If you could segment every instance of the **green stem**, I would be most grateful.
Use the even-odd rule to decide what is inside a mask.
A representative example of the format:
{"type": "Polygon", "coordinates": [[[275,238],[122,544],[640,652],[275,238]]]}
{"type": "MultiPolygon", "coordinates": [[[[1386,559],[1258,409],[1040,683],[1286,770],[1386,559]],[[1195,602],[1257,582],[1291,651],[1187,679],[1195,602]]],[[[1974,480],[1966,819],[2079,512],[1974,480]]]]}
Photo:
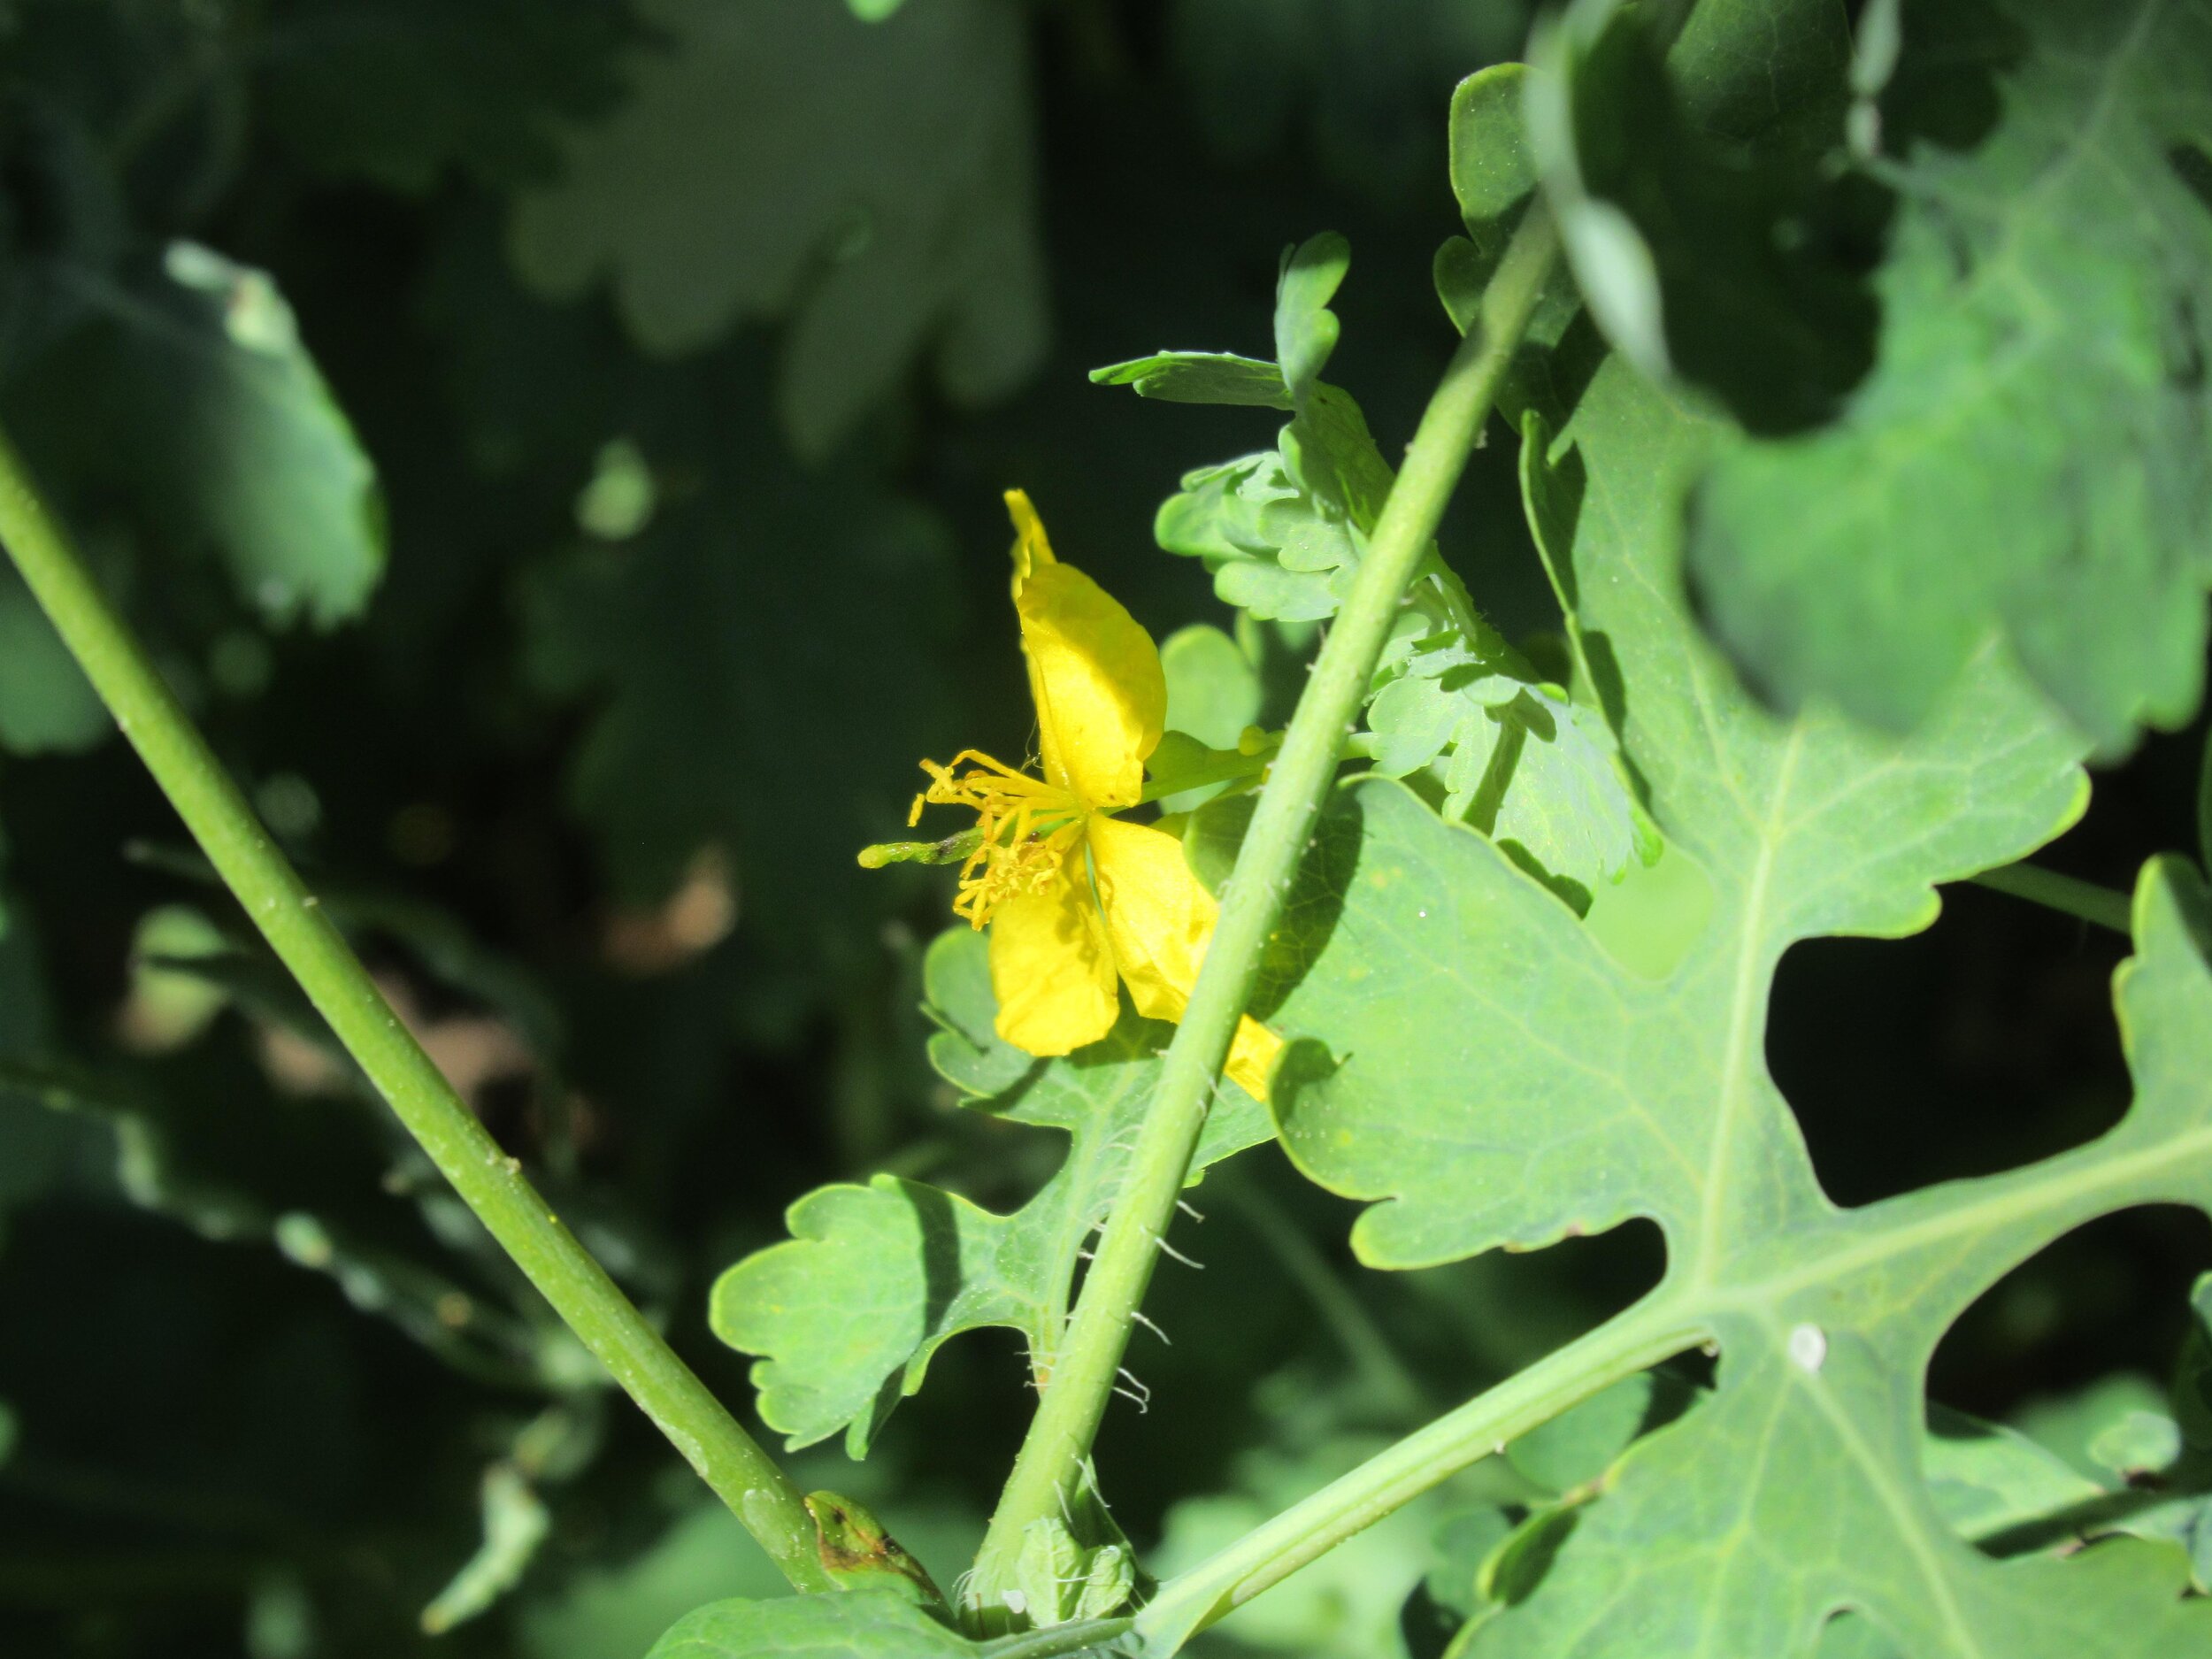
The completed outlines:
{"type": "Polygon", "coordinates": [[[117,722],[224,880],[347,1049],[448,1180],[570,1327],[761,1543],[796,1589],[832,1588],[818,1561],[816,1529],[797,1489],[675,1353],[567,1229],[467,1108],[383,998],[341,933],[274,845],[123,622],[107,603],[37,495],[12,444],[0,433],[0,537],[36,597],[117,722]]]}
{"type": "Polygon", "coordinates": [[[2023,863],[1993,869],[1970,878],[1973,884],[2026,900],[2130,937],[2132,933],[2131,903],[2129,895],[2035,865],[2023,863]]]}
{"type": "Polygon", "coordinates": [[[1022,1632],[986,1644],[978,1649],[979,1659],[1057,1659],[1061,1656],[1086,1653],[1110,1643],[1128,1633],[1135,1623],[1132,1617],[1118,1617],[1075,1621],[1022,1632]]]}
{"type": "Polygon", "coordinates": [[[1025,1527],[1071,1505],[1177,1202],[1228,1049],[1250,995],[1263,946],[1278,917],[1406,588],[1416,573],[1559,253],[1555,228],[1541,203],[1532,205],[1483,297],[1480,315],[1452,359],[1420,422],[1348,595],[1317,659],[1255,810],[1190,1000],[1165,1056],[1158,1088],[1045,1391],[987,1533],[967,1594],[966,1616],[985,1632],[1007,1624],[1002,1596],[1016,1586],[1016,1566],[1025,1527]]]}
{"type": "Polygon", "coordinates": [[[1613,1383],[1647,1369],[1701,1340],[1698,1326],[1673,1316],[1667,1302],[1656,1302],[1611,1320],[1403,1440],[1266,1523],[1201,1564],[1167,1581],[1138,1617],[1135,1626],[1147,1653],[1172,1653],[1198,1630],[1221,1618],[1317,1557],[1465,1467],[1613,1383]]]}

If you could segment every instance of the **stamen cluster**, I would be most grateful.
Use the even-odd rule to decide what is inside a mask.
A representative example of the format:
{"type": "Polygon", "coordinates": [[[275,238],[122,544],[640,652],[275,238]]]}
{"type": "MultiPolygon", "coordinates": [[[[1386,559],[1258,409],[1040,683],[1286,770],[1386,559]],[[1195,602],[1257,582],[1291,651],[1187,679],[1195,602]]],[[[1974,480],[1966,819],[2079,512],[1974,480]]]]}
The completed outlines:
{"type": "Polygon", "coordinates": [[[926,804],[967,806],[978,813],[981,839],[962,865],[953,911],[980,930],[995,910],[1010,897],[1052,893],[1061,879],[1067,853],[1081,836],[1087,809],[1072,792],[1023,772],[973,749],[958,753],[949,765],[925,760],[920,764],[933,781],[914,801],[908,823],[917,825],[926,804]]]}

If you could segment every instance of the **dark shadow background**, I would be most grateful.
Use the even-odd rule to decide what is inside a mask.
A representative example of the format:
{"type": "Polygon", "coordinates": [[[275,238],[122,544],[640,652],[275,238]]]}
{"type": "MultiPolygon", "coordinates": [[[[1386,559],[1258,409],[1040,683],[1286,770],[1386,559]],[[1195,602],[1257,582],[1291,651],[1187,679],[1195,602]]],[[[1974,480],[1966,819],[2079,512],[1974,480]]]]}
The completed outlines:
{"type": "MultiPolygon", "coordinates": [[[[1011,1203],[1049,1172],[1054,1136],[979,1131],[922,1061],[918,967],[950,885],[935,872],[859,872],[854,849],[901,833],[919,756],[1024,749],[1031,720],[1005,598],[1003,488],[1027,488],[1057,541],[1154,631],[1228,619],[1200,569],[1152,547],[1150,516],[1183,472],[1270,442],[1265,414],[1143,403],[1084,372],[1169,345],[1264,354],[1281,249],[1327,227],[1354,246],[1332,377],[1355,389],[1386,451],[1403,441],[1455,338],[1428,280],[1435,245],[1456,228],[1442,161],[1449,88],[1525,37],[1518,0],[918,0],[873,35],[826,0],[22,0],[0,17],[0,411],[225,757],[499,1134],[726,1398],[748,1398],[744,1363],[704,1332],[705,1287],[812,1186],[887,1167],[1011,1203]],[[179,239],[268,274],[379,478],[389,565],[334,626],[287,626],[175,508],[231,406],[149,427],[118,391],[209,349],[147,309],[179,239]],[[589,280],[561,291],[513,257],[521,218],[551,197],[563,231],[710,326],[671,342],[589,280]],[[568,202],[579,145],[626,120],[647,131],[610,192],[568,202]],[[718,301],[734,246],[798,247],[774,291],[718,301]],[[715,95],[657,117],[637,65],[674,65],[715,95]],[[878,260],[905,274],[853,299],[878,260]]],[[[0,585],[0,1056],[19,1069],[0,1115],[0,1646],[24,1655],[472,1655],[619,1659],[695,1602],[772,1584],[650,1431],[605,1394],[304,1023],[141,772],[21,630],[21,590],[0,585]],[[489,1466],[526,1469],[549,1528],[511,1591],[438,1638],[418,1617],[480,1544],[489,1466]],[[222,992],[148,964],[213,950],[222,992]]],[[[1178,1343],[1139,1356],[1157,1410],[1115,1417],[1101,1455],[1122,1524],[1148,1541],[1179,1497],[1317,1485],[1341,1448],[1460,1398],[1631,1297],[1655,1270],[1650,1231],[1383,1282],[1349,1264],[1348,1213],[1259,1152],[1219,1181],[1202,1275],[1164,1271],[1154,1311],[1178,1343]],[[1390,1375],[1313,1298],[1316,1274],[1344,1280],[1401,1367],[1390,1375]]],[[[1855,1202],[2074,1145],[2116,1118],[2127,1094],[2108,999],[2120,941],[1988,893],[1962,889],[1919,940],[1801,947],[1783,969],[1770,1053],[1837,1198],[1855,1202]]],[[[1991,1417],[2120,1370],[2163,1374],[2212,1244],[2199,1217],[2122,1217],[2046,1253],[1985,1299],[1939,1356],[1936,1395],[1991,1417]]],[[[932,1565],[956,1563],[988,1508],[1027,1409],[1010,1337],[954,1342],[861,1471],[820,1448],[799,1472],[881,1505],[932,1565]]],[[[2121,888],[2149,852],[2194,844],[2195,732],[2147,743],[2049,861],[2121,888]]],[[[1443,540],[1478,600],[1510,636],[1556,625],[1521,520],[1509,443],[1479,450],[1443,540]]],[[[277,524],[302,547],[326,540],[300,495],[280,494],[277,524]]],[[[296,461],[273,453],[226,487],[286,490],[296,461]]]]}

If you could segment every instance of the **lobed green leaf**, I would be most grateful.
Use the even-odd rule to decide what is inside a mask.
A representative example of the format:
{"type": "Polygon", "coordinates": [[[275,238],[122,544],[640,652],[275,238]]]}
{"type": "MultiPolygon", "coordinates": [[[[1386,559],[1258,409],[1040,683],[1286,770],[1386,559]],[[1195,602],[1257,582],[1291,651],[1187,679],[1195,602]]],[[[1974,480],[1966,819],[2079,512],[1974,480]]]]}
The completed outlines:
{"type": "MultiPolygon", "coordinates": [[[[776,956],[811,964],[825,913],[849,913],[868,902],[853,851],[904,818],[919,756],[950,747],[941,595],[951,553],[941,522],[908,503],[856,488],[834,522],[823,522],[823,496],[789,478],[738,493],[721,484],[702,498],[664,510],[630,542],[572,544],[529,570],[521,588],[525,675],[545,697],[588,711],[567,772],[568,800],[594,833],[619,901],[657,903],[680,885],[703,855],[726,859],[750,937],[776,956]]],[[[774,442],[757,412],[735,426],[748,442],[774,442]]]]}
{"type": "Polygon", "coordinates": [[[1933,919],[1934,885],[2017,856],[2071,823],[2085,798],[2077,741],[1994,651],[1988,651],[1910,741],[1880,737],[1817,710],[1785,723],[1760,709],[1701,638],[1681,597],[1677,506],[1715,435],[1610,358],[1592,373],[1554,452],[1581,451],[1588,490],[1565,541],[1587,641],[1617,666],[1624,744],[1670,842],[1710,884],[1711,905],[1657,977],[1632,968],[1494,848],[1381,781],[1348,787],[1322,836],[1348,869],[1340,912],[1272,1021],[1301,1041],[1279,1071],[1272,1099],[1292,1156],[1334,1191],[1376,1202],[1354,1229],[1355,1249],[1373,1265],[1404,1268],[1652,1218],[1668,1240],[1667,1274],[1638,1318],[1662,1320],[1720,1352],[1716,1391],[1683,1418],[1636,1442],[1577,1517],[1532,1593],[1471,1628],[1464,1654],[1806,1655],[1844,1608],[1914,1655],[2111,1655],[2206,1650],[2208,1604],[2178,1601],[2188,1563],[2170,1547],[2121,1539],[2070,1557],[1994,1562],[1973,1549],[1931,1489],[1922,1450],[1923,1378],[1934,1344],[1960,1312],[2008,1269],[2081,1220],[2139,1202],[2212,1205],[2212,1101],[2204,1091],[2212,1002],[2199,879],[2176,864],[2153,864],[2137,898],[2139,954],[2117,989],[2139,1096],[2130,1118],[2101,1141],[2029,1168],[1842,1211],[1827,1200],[1763,1056],[1772,970],[1793,941],[1828,933],[1900,934],[1933,919]]]}
{"type": "Polygon", "coordinates": [[[1129,385],[1139,396],[1166,402],[1210,404],[1263,406],[1288,410],[1293,400],[1278,365],[1226,353],[1164,351],[1145,357],[1108,365],[1089,372],[1093,383],[1112,386],[1129,385]]]}
{"type": "MultiPolygon", "coordinates": [[[[296,316],[270,276],[194,242],[169,244],[158,270],[119,281],[88,271],[65,271],[53,279],[72,292],[81,319],[10,385],[11,403],[41,411],[32,458],[71,498],[111,493],[160,541],[179,553],[219,557],[242,600],[270,626],[331,627],[361,614],[384,573],[388,543],[377,471],[300,336],[296,316]]],[[[91,715],[57,666],[43,672],[45,736],[81,738],[91,715]]],[[[30,629],[9,588],[0,588],[0,617],[16,613],[12,630],[30,629]]]]}
{"type": "Polygon", "coordinates": [[[637,11],[666,45],[632,56],[630,99],[606,120],[568,134],[564,175],[522,196],[511,223],[511,249],[524,280],[544,295],[567,298],[606,281],[629,332],[649,354],[671,356],[703,349],[748,320],[787,319],[777,402],[783,426],[802,454],[824,456],[923,361],[954,402],[973,406],[1005,395],[1037,365],[1048,330],[1034,206],[1024,42],[1019,14],[988,0],[934,0],[872,24],[815,0],[759,0],[734,9],[717,0],[641,0],[637,11]]]}
{"type": "Polygon", "coordinates": [[[707,1604],[677,1623],[654,1644],[646,1659],[969,1659],[978,1649],[900,1595],[877,1591],[853,1591],[766,1601],[730,1600],[707,1604]]]}
{"type": "MultiPolygon", "coordinates": [[[[934,941],[924,964],[929,1009],[941,1027],[929,1048],[939,1073],[968,1096],[967,1108],[1010,1123],[1061,1130],[1069,1137],[1067,1155],[1054,1176],[1019,1210],[1001,1216],[937,1187],[881,1174],[865,1185],[833,1185],[806,1195],[787,1212],[791,1239],[745,1257],[716,1281],[709,1311],[714,1332],[729,1345],[762,1356],[752,1370],[763,1418],[796,1449],[844,1429],[848,1452],[861,1457],[899,1400],[919,1390],[937,1348],[962,1332],[1002,1325],[1023,1333],[1034,1374],[1048,1377],[1069,1312],[1082,1250],[1109,1216],[1173,1028],[1127,1012],[1107,1037],[1063,1059],[1036,1061],[996,1038],[983,935],[956,927],[934,941]]],[[[1192,1164],[1192,1174],[1269,1136],[1265,1111],[1233,1084],[1224,1081],[1192,1164]]]]}
{"type": "Polygon", "coordinates": [[[81,751],[101,741],[113,727],[106,710],[12,566],[0,573],[0,747],[16,755],[81,751]]]}

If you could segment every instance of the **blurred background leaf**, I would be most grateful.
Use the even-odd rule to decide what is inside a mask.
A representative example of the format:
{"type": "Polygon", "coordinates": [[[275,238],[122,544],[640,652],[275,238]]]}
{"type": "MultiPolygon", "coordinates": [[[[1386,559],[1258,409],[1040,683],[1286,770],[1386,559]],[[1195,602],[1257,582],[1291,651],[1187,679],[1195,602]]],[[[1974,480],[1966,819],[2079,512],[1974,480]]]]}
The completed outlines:
{"type": "Polygon", "coordinates": [[[269,276],[188,241],[166,246],[157,267],[120,281],[63,267],[53,273],[58,303],[79,313],[80,324],[11,381],[11,408],[23,414],[35,464],[75,498],[110,501],[137,536],[170,538],[182,553],[212,552],[225,564],[241,601],[277,628],[303,618],[323,628],[361,614],[385,565],[384,524],[373,465],[301,342],[293,311],[269,276]]]}
{"type": "Polygon", "coordinates": [[[615,53],[649,32],[622,0],[568,0],[545,6],[521,0],[481,0],[460,6],[428,0],[287,0],[275,7],[254,57],[266,84],[267,117],[289,150],[319,171],[406,191],[427,191],[453,167],[486,184],[507,184],[553,173],[558,163],[557,123],[606,113],[623,96],[615,53]]]}
{"type": "Polygon", "coordinates": [[[1045,346],[1044,270],[1037,239],[1023,12],[1014,0],[938,0],[870,27],[818,0],[764,0],[738,8],[713,0],[638,0],[659,42],[631,58],[631,93],[618,114],[569,140],[564,178],[520,197],[511,235],[518,270],[541,293],[572,296],[604,275],[628,330],[647,352],[674,355],[710,345],[741,321],[789,317],[776,395],[779,413],[802,454],[823,454],[926,360],[944,394],[958,404],[987,403],[1015,389],[1035,368],[1045,346]]]}

